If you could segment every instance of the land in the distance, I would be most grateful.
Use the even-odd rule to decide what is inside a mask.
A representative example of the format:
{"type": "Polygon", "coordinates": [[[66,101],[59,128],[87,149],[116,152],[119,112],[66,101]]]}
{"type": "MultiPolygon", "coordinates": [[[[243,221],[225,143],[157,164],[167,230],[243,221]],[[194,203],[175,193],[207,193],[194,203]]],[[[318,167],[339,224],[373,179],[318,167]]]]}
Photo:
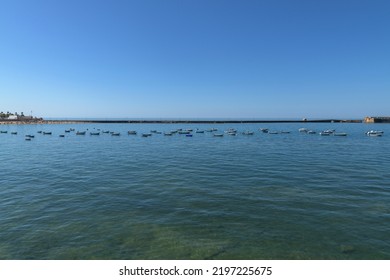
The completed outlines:
{"type": "Polygon", "coordinates": [[[0,125],[21,124],[61,124],[84,123],[145,123],[168,124],[188,124],[192,123],[197,124],[203,124],[244,123],[363,123],[361,122],[370,123],[390,123],[390,117],[366,117],[362,119],[309,119],[305,118],[301,119],[183,119],[132,119],[65,119],[45,119],[32,116],[32,111],[30,116],[26,116],[22,113],[18,114],[17,112],[13,113],[8,112],[0,112],[0,125]]]}
{"type": "Polygon", "coordinates": [[[205,124],[242,123],[333,123],[361,123],[363,120],[355,119],[351,120],[331,119],[317,119],[287,120],[275,119],[277,120],[263,120],[259,119],[249,120],[242,120],[238,119],[234,120],[215,120],[211,119],[205,120],[185,120],[187,119],[179,120],[166,119],[162,120],[153,119],[141,120],[136,119],[122,120],[119,119],[113,120],[108,119],[104,120],[95,120],[79,119],[75,120],[71,119],[53,120],[45,120],[41,118],[30,118],[32,119],[10,120],[0,119],[0,124],[61,124],[84,123],[145,123],[168,124],[188,124],[192,123],[205,124]]]}

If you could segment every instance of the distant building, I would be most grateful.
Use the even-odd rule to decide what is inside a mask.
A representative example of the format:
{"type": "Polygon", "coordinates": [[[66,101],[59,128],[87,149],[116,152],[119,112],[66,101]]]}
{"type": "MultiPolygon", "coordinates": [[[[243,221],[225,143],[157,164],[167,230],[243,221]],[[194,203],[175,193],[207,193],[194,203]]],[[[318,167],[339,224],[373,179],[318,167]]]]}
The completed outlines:
{"type": "Polygon", "coordinates": [[[364,120],[365,123],[390,123],[390,117],[365,117],[364,120]]]}
{"type": "Polygon", "coordinates": [[[7,119],[10,120],[17,120],[18,118],[18,116],[14,115],[10,115],[10,117],[9,115],[7,119]]]}
{"type": "Polygon", "coordinates": [[[18,115],[17,118],[17,120],[26,121],[31,120],[34,118],[31,116],[18,115]]]}

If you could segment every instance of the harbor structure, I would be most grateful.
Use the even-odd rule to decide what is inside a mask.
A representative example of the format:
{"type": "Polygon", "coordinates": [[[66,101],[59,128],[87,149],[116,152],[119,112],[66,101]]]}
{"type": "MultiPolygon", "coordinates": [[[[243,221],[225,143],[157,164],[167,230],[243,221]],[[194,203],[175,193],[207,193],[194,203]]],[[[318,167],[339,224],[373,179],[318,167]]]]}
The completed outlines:
{"type": "Polygon", "coordinates": [[[364,120],[365,123],[390,123],[390,117],[365,117],[364,120]]]}

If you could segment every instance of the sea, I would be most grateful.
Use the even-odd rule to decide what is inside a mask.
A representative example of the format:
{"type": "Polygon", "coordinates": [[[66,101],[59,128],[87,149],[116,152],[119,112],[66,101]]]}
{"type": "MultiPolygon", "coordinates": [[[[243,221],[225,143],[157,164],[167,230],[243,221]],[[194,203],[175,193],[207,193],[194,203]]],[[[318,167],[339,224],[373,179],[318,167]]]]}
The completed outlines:
{"type": "Polygon", "coordinates": [[[149,260],[258,260],[309,260],[390,259],[390,124],[338,123],[179,124],[124,124],[78,123],[67,124],[1,125],[0,142],[0,259],[7,260],[29,259],[48,260],[149,260]],[[347,133],[347,136],[323,136],[298,132],[303,127],[319,132],[328,129],[347,133]],[[155,133],[148,137],[142,137],[141,133],[173,131],[178,129],[193,130],[192,137],[176,133],[171,136],[155,133]],[[383,137],[369,137],[365,133],[370,130],[384,130],[383,137]],[[237,129],[237,136],[224,133],[230,129],[237,129]],[[214,128],[215,132],[196,133],[197,129],[208,130],[214,128]],[[103,131],[118,132],[121,136],[114,136],[103,131]],[[138,135],[127,135],[129,130],[136,130],[138,135]],[[260,128],[268,128],[270,133],[261,133],[260,128]],[[253,131],[254,135],[243,135],[243,131],[253,131]],[[86,131],[86,135],[76,135],[76,131],[86,131]],[[222,133],[224,137],[215,137],[212,133],[222,133]],[[53,133],[46,136],[38,131],[53,133]],[[35,136],[27,141],[25,135],[35,136]],[[89,135],[98,131],[101,135],[89,135]],[[72,127],[74,131],[64,132],[72,127]]]}

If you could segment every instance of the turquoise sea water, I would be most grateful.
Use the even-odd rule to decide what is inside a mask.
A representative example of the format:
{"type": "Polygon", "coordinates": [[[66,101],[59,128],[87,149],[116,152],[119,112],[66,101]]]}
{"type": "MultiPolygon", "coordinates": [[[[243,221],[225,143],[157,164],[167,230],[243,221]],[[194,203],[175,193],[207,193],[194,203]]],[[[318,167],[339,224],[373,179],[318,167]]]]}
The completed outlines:
{"type": "Polygon", "coordinates": [[[297,132],[302,124],[274,124],[89,124],[0,126],[0,130],[8,130],[0,136],[0,259],[390,259],[390,124],[321,124],[307,123],[306,127],[318,131],[329,129],[348,133],[347,137],[308,135],[297,132]],[[232,127],[238,130],[237,136],[214,137],[208,132],[192,136],[154,134],[146,139],[139,134],[150,130],[167,131],[180,128],[206,129],[213,127],[222,132],[232,127]],[[97,129],[121,132],[119,137],[108,135],[92,136],[88,133],[97,129]],[[288,130],[291,134],[266,134],[259,131],[262,126],[274,130],[288,130]],[[368,137],[363,133],[372,129],[385,131],[384,137],[368,137]],[[63,132],[70,127],[88,131],[86,136],[63,132]],[[241,135],[243,130],[254,130],[254,136],[241,135]],[[138,130],[138,136],[127,135],[128,130],[138,130]],[[52,131],[52,135],[37,134],[39,130],[52,131]],[[30,142],[25,140],[25,134],[36,135],[30,142]]]}

